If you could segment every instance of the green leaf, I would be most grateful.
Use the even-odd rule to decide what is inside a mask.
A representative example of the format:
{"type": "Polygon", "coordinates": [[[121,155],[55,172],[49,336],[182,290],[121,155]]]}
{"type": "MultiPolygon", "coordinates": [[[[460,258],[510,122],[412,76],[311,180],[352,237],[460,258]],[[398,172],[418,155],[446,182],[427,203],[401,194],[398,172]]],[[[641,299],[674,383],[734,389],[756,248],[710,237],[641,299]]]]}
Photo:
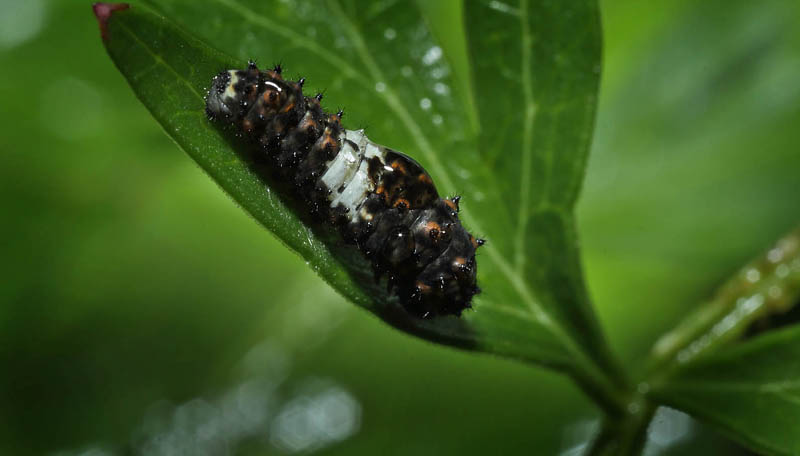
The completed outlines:
{"type": "Polygon", "coordinates": [[[613,370],[587,294],[582,277],[573,210],[582,182],[593,130],[601,61],[601,37],[597,3],[592,0],[573,2],[531,2],[522,0],[513,4],[493,1],[466,2],[466,18],[479,121],[479,166],[488,166],[492,175],[484,185],[500,196],[501,214],[484,220],[485,229],[501,234],[496,241],[507,275],[524,283],[536,300],[535,304],[551,317],[606,369],[613,370]]]}
{"type": "Polygon", "coordinates": [[[666,383],[658,387],[653,393],[656,398],[674,407],[687,411],[697,417],[713,424],[734,439],[760,452],[779,455],[795,455],[800,453],[800,434],[797,427],[800,422],[800,326],[794,326],[784,330],[772,332],[698,360],[682,369],[666,383]]]}
{"type": "MultiPolygon", "coordinates": [[[[113,15],[108,25],[107,50],[138,96],[173,139],[249,213],[304,258],[329,283],[343,295],[396,326],[429,339],[568,369],[595,389],[608,389],[602,369],[610,364],[583,286],[572,214],[591,138],[600,60],[599,20],[596,3],[572,4],[566,12],[556,5],[520,5],[504,12],[497,2],[467,4],[466,25],[454,20],[447,29],[431,31],[421,11],[403,2],[361,4],[356,2],[269,2],[222,0],[204,3],[175,0],[149,7],[139,4],[113,15]],[[405,152],[422,162],[443,194],[463,193],[462,216],[467,229],[490,240],[479,256],[479,283],[484,290],[464,317],[421,320],[408,317],[374,281],[365,261],[351,247],[341,246],[325,229],[309,229],[297,214],[237,153],[237,145],[205,119],[203,96],[212,76],[222,69],[242,67],[250,57],[264,66],[280,61],[287,74],[306,77],[306,90],[324,90],[326,107],[346,107],[345,127],[364,128],[373,140],[405,152]],[[502,52],[488,52],[494,46],[508,47],[502,52]],[[198,33],[205,43],[182,30],[198,33]],[[180,26],[161,17],[171,16],[180,26]],[[484,15],[487,22],[474,23],[484,15]]],[[[460,4],[452,2],[449,11],[461,12],[460,4]]]]}

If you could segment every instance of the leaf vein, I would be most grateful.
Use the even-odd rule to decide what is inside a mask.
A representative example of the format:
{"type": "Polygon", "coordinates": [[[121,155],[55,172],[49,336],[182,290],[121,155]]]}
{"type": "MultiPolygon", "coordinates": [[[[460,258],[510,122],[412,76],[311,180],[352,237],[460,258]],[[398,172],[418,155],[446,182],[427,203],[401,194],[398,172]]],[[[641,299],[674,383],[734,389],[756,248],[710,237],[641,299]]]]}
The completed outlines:
{"type": "Polygon", "coordinates": [[[120,23],[120,25],[127,34],[133,38],[133,40],[140,44],[145,51],[152,57],[155,63],[152,68],[154,68],[160,65],[167,69],[176,76],[176,79],[179,80],[187,86],[191,92],[195,94],[199,99],[203,100],[204,96],[200,94],[192,84],[182,76],[179,72],[169,65],[143,41],[126,25],[124,23],[120,23]]]}
{"type": "Polygon", "coordinates": [[[525,236],[530,215],[528,209],[530,202],[530,182],[531,178],[533,129],[537,108],[534,98],[531,77],[531,49],[533,40],[528,20],[528,0],[520,0],[520,22],[522,38],[520,65],[521,65],[521,81],[523,90],[524,108],[522,151],[520,177],[520,189],[517,228],[515,238],[515,256],[514,261],[517,271],[523,270],[526,259],[525,236]]]}
{"type": "Polygon", "coordinates": [[[274,22],[267,17],[234,0],[214,0],[218,3],[229,8],[244,18],[245,20],[283,36],[299,47],[307,49],[337,68],[348,76],[363,83],[365,82],[360,73],[345,60],[328,51],[314,42],[288,28],[274,22]]]}

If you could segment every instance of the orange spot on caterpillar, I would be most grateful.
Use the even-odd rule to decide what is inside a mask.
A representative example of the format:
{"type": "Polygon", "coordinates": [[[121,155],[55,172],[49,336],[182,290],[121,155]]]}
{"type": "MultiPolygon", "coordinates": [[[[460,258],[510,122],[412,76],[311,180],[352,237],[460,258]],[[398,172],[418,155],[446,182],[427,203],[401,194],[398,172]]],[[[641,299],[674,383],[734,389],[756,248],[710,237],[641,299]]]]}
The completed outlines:
{"type": "Polygon", "coordinates": [[[407,209],[411,206],[408,200],[403,198],[397,198],[392,205],[394,208],[407,209]]]}
{"type": "Polygon", "coordinates": [[[317,128],[317,124],[312,118],[308,118],[300,124],[299,127],[301,130],[305,130],[307,132],[313,130],[317,128]]]}
{"type": "Polygon", "coordinates": [[[248,119],[246,118],[242,120],[242,129],[246,132],[252,132],[253,128],[254,128],[252,122],[248,119]]]}
{"type": "Polygon", "coordinates": [[[415,281],[415,286],[418,291],[423,294],[427,294],[431,292],[431,287],[421,281],[415,281]]]}
{"type": "Polygon", "coordinates": [[[484,240],[486,239],[475,238],[474,236],[470,235],[470,240],[474,248],[476,249],[484,245],[486,241],[484,240]]]}
{"type": "Polygon", "coordinates": [[[465,258],[459,256],[454,259],[452,263],[452,270],[458,274],[464,274],[469,272],[469,267],[465,258]]]}
{"type": "Polygon", "coordinates": [[[399,173],[401,174],[405,174],[408,172],[407,171],[404,165],[399,161],[393,161],[390,166],[394,171],[399,173]]]}
{"type": "Polygon", "coordinates": [[[442,229],[438,223],[434,221],[428,221],[424,228],[425,233],[434,241],[438,241],[442,233],[442,229]]]}
{"type": "Polygon", "coordinates": [[[294,108],[295,104],[294,100],[293,100],[285,106],[281,111],[283,113],[289,112],[290,110],[294,108]]]}

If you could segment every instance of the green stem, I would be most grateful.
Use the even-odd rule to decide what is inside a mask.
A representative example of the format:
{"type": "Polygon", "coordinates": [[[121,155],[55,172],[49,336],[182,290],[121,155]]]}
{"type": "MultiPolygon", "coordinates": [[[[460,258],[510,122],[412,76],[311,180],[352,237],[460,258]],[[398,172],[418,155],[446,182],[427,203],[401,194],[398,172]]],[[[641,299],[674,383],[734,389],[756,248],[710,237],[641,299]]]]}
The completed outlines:
{"type": "Polygon", "coordinates": [[[627,389],[625,385],[616,384],[609,381],[608,377],[600,375],[586,369],[573,369],[568,373],[580,389],[599,406],[606,416],[617,419],[626,416],[629,405],[627,389]]]}
{"type": "Polygon", "coordinates": [[[595,439],[587,453],[587,456],[636,456],[640,455],[646,442],[647,432],[656,407],[648,402],[641,396],[637,395],[630,403],[625,415],[616,419],[608,416],[604,418],[600,432],[595,439]]]}

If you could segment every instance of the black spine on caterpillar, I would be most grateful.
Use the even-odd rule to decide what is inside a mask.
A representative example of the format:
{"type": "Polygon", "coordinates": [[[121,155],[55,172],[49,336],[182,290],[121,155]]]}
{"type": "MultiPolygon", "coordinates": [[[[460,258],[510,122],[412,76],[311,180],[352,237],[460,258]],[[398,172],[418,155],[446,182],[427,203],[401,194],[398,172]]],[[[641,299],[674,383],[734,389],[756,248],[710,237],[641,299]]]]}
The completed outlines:
{"type": "Polygon", "coordinates": [[[293,82],[282,79],[280,67],[261,72],[252,62],[247,69],[223,71],[213,78],[206,100],[206,112],[211,120],[231,124],[255,146],[257,153],[274,167],[280,177],[297,189],[296,194],[307,208],[337,228],[346,242],[357,245],[371,263],[377,278],[387,274],[390,289],[395,291],[405,309],[413,315],[424,318],[440,315],[460,315],[477,292],[475,251],[484,241],[469,235],[458,219],[458,197],[441,199],[428,173],[410,157],[370,141],[362,131],[345,130],[340,123],[342,113],[328,114],[320,107],[321,95],[306,98],[302,91],[304,79],[293,82]]]}

